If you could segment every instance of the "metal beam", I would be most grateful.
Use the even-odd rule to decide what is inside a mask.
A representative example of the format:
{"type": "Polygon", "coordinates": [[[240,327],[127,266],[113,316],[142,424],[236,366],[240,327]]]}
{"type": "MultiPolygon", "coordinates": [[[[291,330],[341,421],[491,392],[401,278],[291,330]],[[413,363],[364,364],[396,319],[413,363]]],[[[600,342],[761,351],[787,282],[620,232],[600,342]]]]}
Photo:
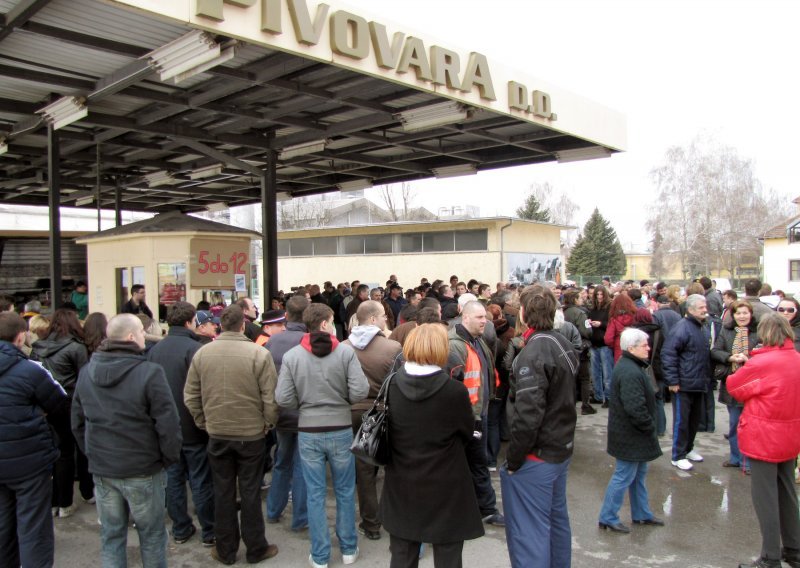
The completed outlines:
{"type": "Polygon", "coordinates": [[[49,216],[50,273],[51,306],[54,310],[59,308],[63,305],[62,288],[61,243],[60,214],[60,171],[59,138],[58,133],[51,124],[48,128],[48,154],[49,216]]]}
{"type": "Polygon", "coordinates": [[[256,176],[260,176],[264,173],[258,168],[207,145],[189,138],[180,138],[183,144],[209,157],[223,162],[234,167],[248,172],[256,176]]]}
{"type": "Polygon", "coordinates": [[[0,41],[6,38],[16,29],[24,24],[43,7],[48,4],[50,0],[21,0],[18,4],[7,13],[4,18],[3,27],[0,31],[0,41]]]}

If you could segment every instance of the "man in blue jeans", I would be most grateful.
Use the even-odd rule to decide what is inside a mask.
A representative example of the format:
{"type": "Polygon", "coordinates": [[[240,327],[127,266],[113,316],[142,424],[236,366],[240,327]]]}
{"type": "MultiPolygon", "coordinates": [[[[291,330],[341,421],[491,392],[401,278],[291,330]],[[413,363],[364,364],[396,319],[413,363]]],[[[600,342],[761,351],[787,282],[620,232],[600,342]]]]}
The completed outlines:
{"type": "Polygon", "coordinates": [[[102,558],[103,566],[125,566],[129,512],[133,518],[139,537],[142,563],[145,568],[166,568],[165,494],[166,480],[164,469],[179,460],[182,440],[177,410],[161,366],[147,361],[142,354],[145,344],[145,333],[140,320],[132,314],[118,314],[108,322],[107,337],[88,364],[81,369],[72,406],[72,429],[80,449],[88,456],[90,472],[94,475],[97,506],[101,524],[102,558]]]}
{"type": "Polygon", "coordinates": [[[299,408],[298,436],[299,450],[306,486],[311,548],[310,562],[313,568],[327,567],[330,557],[331,548],[325,503],[327,491],[326,468],[330,464],[337,507],[336,530],[344,564],[354,564],[359,554],[355,521],[355,473],[354,458],[349,449],[353,436],[351,428],[351,405],[365,398],[369,391],[369,384],[352,347],[337,342],[332,310],[326,304],[312,304],[304,312],[303,319],[309,333],[304,336],[300,344],[287,352],[283,358],[275,399],[279,406],[290,409],[299,408]]]}
{"type": "Polygon", "coordinates": [[[506,521],[507,540],[512,568],[569,568],[571,564],[571,534],[566,497],[567,474],[574,445],[574,434],[577,415],[575,407],[575,379],[579,366],[578,355],[570,342],[552,329],[557,301],[551,290],[539,285],[534,285],[524,290],[520,297],[520,317],[527,327],[523,337],[526,344],[514,361],[509,400],[511,438],[507,450],[507,463],[501,470],[501,484],[506,521]]]}
{"type": "Polygon", "coordinates": [[[194,332],[196,311],[193,305],[187,302],[175,302],[167,311],[168,335],[151,348],[147,355],[148,360],[163,366],[171,393],[178,409],[183,440],[180,460],[167,469],[167,510],[172,522],[172,538],[178,545],[187,542],[197,531],[188,512],[186,484],[187,480],[191,489],[193,502],[201,529],[201,538],[203,546],[210,547],[215,544],[214,531],[214,488],[207,455],[208,434],[196,426],[182,399],[187,375],[193,356],[202,345],[194,332]]]}

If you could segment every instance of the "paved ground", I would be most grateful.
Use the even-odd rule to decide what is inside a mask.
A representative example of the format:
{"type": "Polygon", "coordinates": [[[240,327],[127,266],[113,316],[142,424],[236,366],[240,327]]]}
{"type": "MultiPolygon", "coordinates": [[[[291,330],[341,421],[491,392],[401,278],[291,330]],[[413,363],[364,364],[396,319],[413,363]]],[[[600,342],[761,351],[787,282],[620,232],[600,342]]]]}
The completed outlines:
{"type": "MultiPolygon", "coordinates": [[[[573,539],[573,567],[580,568],[636,567],[641,568],[730,568],[757,555],[760,549],[760,535],[750,500],[750,479],[737,470],[722,468],[721,464],[727,456],[727,444],[722,435],[728,420],[726,408],[717,405],[717,434],[699,433],[696,448],[707,459],[690,473],[680,471],[669,464],[670,437],[662,438],[663,457],[652,463],[648,479],[651,508],[668,523],[665,528],[635,527],[630,535],[611,534],[597,529],[597,516],[607,482],[613,470],[613,460],[605,452],[607,410],[601,410],[595,416],[579,417],[575,453],[570,471],[568,490],[573,539]]],[[[68,568],[99,568],[99,529],[93,507],[82,503],[74,517],[56,520],[56,566],[68,568]]],[[[486,537],[465,544],[464,567],[499,568],[509,566],[504,530],[488,526],[486,537]]],[[[286,521],[279,525],[267,525],[267,539],[280,547],[279,555],[260,566],[306,567],[309,550],[306,533],[292,534],[286,521]]],[[[195,537],[183,545],[169,544],[169,564],[186,568],[217,565],[195,537]]],[[[360,540],[361,558],[356,564],[364,568],[389,566],[388,534],[378,541],[360,540]]],[[[137,533],[132,529],[129,533],[128,548],[132,566],[139,565],[137,533]]],[[[341,566],[341,556],[336,552],[334,536],[334,552],[330,566],[341,566]]],[[[432,567],[432,555],[429,550],[419,566],[432,567]]],[[[620,514],[624,523],[631,521],[627,503],[620,514]]],[[[495,488],[501,501],[499,478],[494,474],[495,488]]],[[[334,510],[329,499],[329,521],[333,524],[334,510]]],[[[243,548],[239,554],[239,564],[245,564],[243,548]]]]}

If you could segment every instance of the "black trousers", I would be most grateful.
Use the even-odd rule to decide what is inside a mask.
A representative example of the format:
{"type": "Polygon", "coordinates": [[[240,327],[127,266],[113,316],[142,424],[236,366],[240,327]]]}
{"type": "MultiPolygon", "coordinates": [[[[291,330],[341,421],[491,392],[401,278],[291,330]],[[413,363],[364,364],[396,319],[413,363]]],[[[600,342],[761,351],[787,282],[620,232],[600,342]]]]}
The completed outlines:
{"type": "Polygon", "coordinates": [[[685,458],[688,453],[693,450],[693,446],[705,403],[705,392],[686,392],[681,390],[677,394],[673,394],[673,443],[672,460],[677,461],[685,458]]]}
{"type": "MultiPolygon", "coordinates": [[[[377,486],[377,478],[378,468],[359,459],[355,459],[356,485],[360,516],[362,520],[360,524],[363,529],[371,531],[379,531],[381,524],[379,516],[379,506],[377,486]]],[[[353,431],[355,435],[362,422],[363,410],[351,411],[353,431]]]]}
{"type": "Polygon", "coordinates": [[[470,438],[465,447],[466,455],[473,483],[480,512],[483,517],[497,513],[496,497],[488,468],[487,445],[488,418],[482,419],[483,430],[482,439],[470,438]]]}
{"type": "MultiPolygon", "coordinates": [[[[390,568],[417,568],[419,561],[420,543],[403,539],[394,535],[390,535],[390,549],[391,555],[390,568]]],[[[434,568],[462,568],[462,558],[463,540],[458,542],[433,544],[434,568]]]]}
{"type": "Polygon", "coordinates": [[[262,477],[265,444],[263,439],[252,441],[235,441],[209,438],[207,454],[213,477],[215,502],[215,528],[216,548],[219,555],[225,562],[235,561],[240,539],[240,528],[237,516],[236,495],[237,481],[241,502],[241,537],[247,549],[247,561],[257,559],[266,551],[268,544],[265,534],[265,529],[260,491],[262,477]]]}
{"type": "Polygon", "coordinates": [[[800,550],[800,518],[794,480],[794,459],[780,463],[770,463],[750,458],[751,472],[751,492],[753,504],[759,522],[762,538],[762,546],[761,557],[772,560],[781,560],[781,544],[788,549],[800,550]]]}
{"type": "Polygon", "coordinates": [[[591,406],[589,402],[593,392],[593,388],[590,370],[590,360],[581,358],[576,379],[578,383],[579,393],[580,399],[583,407],[591,406]]]}
{"type": "Polygon", "coordinates": [[[53,476],[52,507],[66,508],[73,505],[75,472],[75,441],[71,429],[71,398],[69,403],[65,403],[55,412],[47,417],[58,437],[58,446],[60,455],[53,468],[53,476]]]}

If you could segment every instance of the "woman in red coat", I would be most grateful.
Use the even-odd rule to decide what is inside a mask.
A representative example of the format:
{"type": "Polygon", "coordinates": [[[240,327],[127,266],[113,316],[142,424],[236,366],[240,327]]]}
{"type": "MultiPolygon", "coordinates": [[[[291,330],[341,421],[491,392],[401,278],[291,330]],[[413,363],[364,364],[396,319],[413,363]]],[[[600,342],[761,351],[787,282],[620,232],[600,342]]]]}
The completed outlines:
{"type": "Polygon", "coordinates": [[[635,314],[637,309],[633,301],[625,292],[621,292],[614,297],[609,310],[609,320],[604,339],[607,346],[613,350],[614,354],[614,364],[618,361],[622,354],[620,346],[620,338],[623,330],[628,327],[633,323],[635,314]]]}
{"type": "Polygon", "coordinates": [[[749,360],[727,379],[727,387],[731,396],[745,404],[738,426],[738,441],[741,453],[750,459],[752,476],[751,487],[752,498],[762,535],[762,548],[760,557],[752,564],[741,564],[740,567],[780,568],[782,557],[793,568],[800,568],[800,516],[794,482],[794,461],[800,450],[800,354],[794,348],[794,334],[788,321],[777,313],[763,314],[757,329],[758,336],[764,347],[753,351],[749,360]]]}

